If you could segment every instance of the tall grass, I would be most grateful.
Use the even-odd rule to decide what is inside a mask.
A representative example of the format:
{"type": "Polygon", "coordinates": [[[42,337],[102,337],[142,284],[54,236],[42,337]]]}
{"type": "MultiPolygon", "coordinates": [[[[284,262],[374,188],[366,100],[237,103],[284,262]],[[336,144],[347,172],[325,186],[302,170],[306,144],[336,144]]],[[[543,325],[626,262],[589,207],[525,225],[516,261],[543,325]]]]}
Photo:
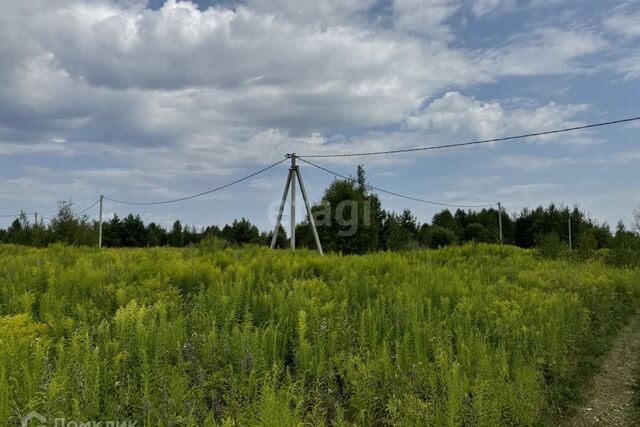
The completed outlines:
{"type": "Polygon", "coordinates": [[[32,409],[44,414],[78,420],[131,419],[147,425],[431,425],[444,426],[543,425],[548,414],[576,398],[578,388],[640,296],[640,272],[608,268],[596,262],[576,263],[535,259],[529,251],[508,247],[478,245],[432,251],[320,257],[312,253],[273,252],[259,248],[213,250],[201,249],[116,249],[103,251],[56,246],[44,250],[0,245],[0,419],[13,423],[32,409]]]}

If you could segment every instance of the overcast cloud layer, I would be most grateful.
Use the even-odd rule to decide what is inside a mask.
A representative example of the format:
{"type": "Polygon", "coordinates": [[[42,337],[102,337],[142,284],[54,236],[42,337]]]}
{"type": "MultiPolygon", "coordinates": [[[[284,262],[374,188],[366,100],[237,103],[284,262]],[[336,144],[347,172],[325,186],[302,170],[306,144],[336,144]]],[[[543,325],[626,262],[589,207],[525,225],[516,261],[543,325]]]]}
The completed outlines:
{"type": "MultiPolygon", "coordinates": [[[[488,0],[327,0],[323,1],[259,0],[212,2],[120,0],[29,0],[2,5],[0,32],[0,215],[26,210],[52,214],[57,200],[72,198],[80,208],[90,205],[101,192],[120,199],[145,201],[180,196],[212,188],[281,159],[285,153],[315,154],[394,149],[497,137],[570,126],[640,114],[640,1],[488,0]]],[[[512,211],[542,203],[580,204],[601,221],[627,220],[640,201],[637,173],[640,127],[629,126],[418,155],[322,161],[323,165],[350,174],[358,162],[366,164],[372,184],[444,203],[469,204],[502,202],[512,211]]],[[[144,219],[167,223],[177,217],[190,224],[222,223],[244,215],[265,229],[269,224],[270,208],[279,197],[287,169],[286,165],[226,192],[184,204],[140,209],[144,219]]],[[[332,177],[304,166],[302,170],[313,199],[317,200],[332,177]]],[[[394,209],[411,208],[425,222],[438,208],[384,196],[384,205],[394,209]]],[[[127,214],[130,207],[111,205],[106,211],[127,214]]]]}

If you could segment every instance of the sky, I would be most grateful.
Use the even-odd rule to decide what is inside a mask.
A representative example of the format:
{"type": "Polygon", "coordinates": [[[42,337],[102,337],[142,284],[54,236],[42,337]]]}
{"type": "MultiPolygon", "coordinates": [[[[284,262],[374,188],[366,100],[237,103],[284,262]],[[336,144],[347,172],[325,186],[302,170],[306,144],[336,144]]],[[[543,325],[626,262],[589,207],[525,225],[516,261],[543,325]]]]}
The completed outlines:
{"type": "MultiPolygon", "coordinates": [[[[43,218],[55,213],[58,200],[72,200],[78,212],[96,201],[100,194],[119,200],[154,201],[186,196],[226,184],[282,159],[287,152],[303,155],[399,149],[485,139],[640,116],[640,1],[594,0],[247,0],[243,1],[109,0],[29,0],[3,3],[0,18],[0,215],[37,211],[43,218]]],[[[393,156],[318,159],[314,162],[345,175],[354,174],[357,164],[364,164],[370,184],[411,196],[450,204],[501,204],[510,212],[551,203],[580,206],[601,223],[631,222],[633,210],[640,206],[640,124],[636,123],[516,141],[393,156]]],[[[191,225],[223,224],[244,216],[263,229],[271,228],[287,174],[287,162],[260,175],[214,194],[179,203],[156,206],[127,206],[105,201],[105,216],[137,213],[146,221],[169,225],[176,219],[191,225]]],[[[380,194],[384,208],[397,211],[409,207],[421,222],[427,222],[441,207],[380,194]]],[[[303,163],[299,168],[311,200],[318,201],[333,176],[303,163]]],[[[0,226],[6,227],[12,219],[2,218],[0,226]]],[[[97,206],[87,213],[97,218],[97,206]]]]}

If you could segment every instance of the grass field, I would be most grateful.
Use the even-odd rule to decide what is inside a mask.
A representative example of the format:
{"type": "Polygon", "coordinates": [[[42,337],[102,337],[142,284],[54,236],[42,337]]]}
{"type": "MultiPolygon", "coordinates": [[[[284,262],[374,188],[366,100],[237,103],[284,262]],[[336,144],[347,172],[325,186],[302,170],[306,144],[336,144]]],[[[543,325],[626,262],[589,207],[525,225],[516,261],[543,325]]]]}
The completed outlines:
{"type": "Polygon", "coordinates": [[[510,247],[480,245],[403,253],[383,253],[352,257],[276,251],[253,247],[215,251],[206,248],[106,250],[58,246],[42,249],[0,245],[0,419],[13,426],[29,411],[72,420],[137,420],[139,425],[328,425],[542,425],[575,398],[586,375],[592,373],[615,333],[640,299],[640,271],[608,268],[596,262],[572,263],[537,259],[532,252],[510,247]]]}

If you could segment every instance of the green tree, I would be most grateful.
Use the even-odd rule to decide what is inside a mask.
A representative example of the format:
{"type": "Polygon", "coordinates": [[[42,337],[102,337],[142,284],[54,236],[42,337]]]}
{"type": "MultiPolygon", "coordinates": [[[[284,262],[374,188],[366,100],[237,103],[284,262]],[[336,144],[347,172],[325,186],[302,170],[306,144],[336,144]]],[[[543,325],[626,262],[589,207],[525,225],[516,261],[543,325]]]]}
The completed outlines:
{"type": "Polygon", "coordinates": [[[367,190],[364,170],[361,166],[358,171],[358,178],[338,180],[331,183],[324,193],[320,203],[313,206],[312,210],[322,244],[326,250],[339,251],[346,253],[362,253],[380,248],[379,237],[381,222],[384,216],[378,197],[367,190]]]}
{"type": "Polygon", "coordinates": [[[183,232],[183,228],[180,221],[176,220],[173,225],[171,231],[169,235],[169,245],[176,247],[183,247],[184,245],[183,232]]]}
{"type": "Polygon", "coordinates": [[[122,246],[123,223],[120,219],[117,214],[114,214],[113,218],[107,222],[103,223],[103,246],[108,247],[118,247],[122,246]]]}
{"type": "Polygon", "coordinates": [[[640,266],[640,238],[635,233],[628,231],[622,222],[620,221],[617,225],[616,233],[612,240],[610,250],[608,256],[608,262],[613,265],[620,267],[627,267],[640,266]]]}
{"type": "Polygon", "coordinates": [[[412,239],[416,240],[419,228],[418,222],[416,217],[411,213],[410,209],[404,209],[402,213],[399,217],[399,222],[403,229],[410,235],[412,239]]]}
{"type": "Polygon", "coordinates": [[[73,211],[73,204],[70,200],[59,202],[58,211],[56,215],[51,219],[49,229],[52,241],[66,243],[72,245],[91,245],[96,243],[96,236],[94,232],[94,227],[90,224],[87,216],[76,217],[73,211]]]}
{"type": "Polygon", "coordinates": [[[32,238],[31,227],[29,223],[28,219],[25,213],[21,212],[18,218],[15,219],[9,227],[7,231],[8,236],[11,243],[27,245],[32,243],[32,238]]]}
{"type": "Polygon", "coordinates": [[[139,215],[130,214],[122,221],[122,232],[121,245],[125,247],[142,247],[147,246],[147,233],[143,222],[139,215]]]}
{"type": "Polygon", "coordinates": [[[241,220],[234,220],[231,225],[227,225],[223,228],[222,233],[223,237],[228,241],[235,244],[240,244],[259,243],[260,239],[260,233],[257,227],[243,217],[241,220]]]}
{"type": "Polygon", "coordinates": [[[452,231],[455,236],[457,241],[461,241],[463,238],[463,231],[459,225],[456,222],[453,216],[449,210],[445,208],[445,210],[435,214],[432,219],[432,225],[444,228],[452,231]]]}
{"type": "MultiPolygon", "coordinates": [[[[303,222],[296,227],[296,238],[301,237],[300,246],[303,247],[315,247],[315,242],[312,235],[309,224],[305,222],[303,222]]],[[[278,229],[278,234],[275,246],[277,248],[286,248],[290,246],[290,242],[282,225],[280,225],[278,229]]],[[[273,231],[268,231],[261,240],[267,245],[270,245],[273,235],[273,231]]]]}
{"type": "Polygon", "coordinates": [[[162,227],[153,222],[152,222],[147,225],[146,229],[147,243],[148,246],[160,246],[164,245],[168,243],[167,231],[162,227]]]}
{"type": "Polygon", "coordinates": [[[464,241],[482,242],[489,243],[494,243],[495,240],[489,231],[482,224],[477,222],[473,222],[466,227],[463,234],[464,238],[464,241]]]}

